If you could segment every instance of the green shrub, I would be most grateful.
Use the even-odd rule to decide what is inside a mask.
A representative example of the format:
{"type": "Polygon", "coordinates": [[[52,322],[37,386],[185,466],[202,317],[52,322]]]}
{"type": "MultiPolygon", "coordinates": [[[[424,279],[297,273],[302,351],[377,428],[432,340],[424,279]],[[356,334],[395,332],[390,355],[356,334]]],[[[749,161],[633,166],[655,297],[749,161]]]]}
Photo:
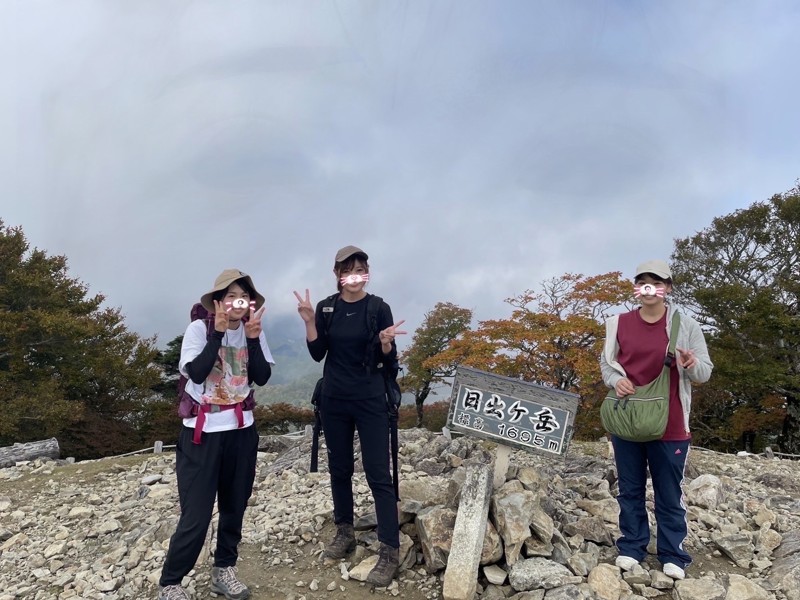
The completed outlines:
{"type": "MultiPolygon", "coordinates": [[[[441,401],[423,405],[423,427],[429,431],[438,432],[446,425],[449,409],[449,401],[441,401]]],[[[398,423],[400,429],[414,428],[416,424],[417,414],[415,405],[405,405],[400,408],[398,423]]]]}
{"type": "Polygon", "coordinates": [[[285,403],[277,403],[268,405],[257,405],[253,412],[259,435],[280,435],[304,429],[305,425],[314,423],[314,413],[312,409],[304,408],[285,403]]]}

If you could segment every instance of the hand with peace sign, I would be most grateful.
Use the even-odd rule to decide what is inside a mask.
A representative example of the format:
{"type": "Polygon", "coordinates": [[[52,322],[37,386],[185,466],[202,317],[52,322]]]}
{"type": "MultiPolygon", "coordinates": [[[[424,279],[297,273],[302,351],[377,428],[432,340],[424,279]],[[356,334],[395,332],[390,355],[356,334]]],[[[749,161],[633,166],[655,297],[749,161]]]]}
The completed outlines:
{"type": "Polygon", "coordinates": [[[213,300],[215,311],[214,319],[215,330],[218,332],[225,332],[228,328],[230,320],[229,312],[223,301],[213,300]]]}
{"type": "Polygon", "coordinates": [[[302,298],[300,294],[296,291],[293,292],[298,301],[297,309],[300,316],[305,323],[313,322],[314,318],[314,309],[311,303],[309,289],[305,289],[305,298],[302,298]]]}
{"type": "Polygon", "coordinates": [[[396,335],[403,335],[408,332],[396,329],[406,321],[401,320],[379,332],[379,339],[381,343],[383,353],[388,354],[391,350],[391,344],[394,340],[396,335]]]}
{"type": "Polygon", "coordinates": [[[248,320],[245,324],[245,330],[246,338],[253,339],[259,338],[262,331],[262,317],[265,311],[265,306],[260,307],[257,311],[250,307],[250,315],[248,320]]]}

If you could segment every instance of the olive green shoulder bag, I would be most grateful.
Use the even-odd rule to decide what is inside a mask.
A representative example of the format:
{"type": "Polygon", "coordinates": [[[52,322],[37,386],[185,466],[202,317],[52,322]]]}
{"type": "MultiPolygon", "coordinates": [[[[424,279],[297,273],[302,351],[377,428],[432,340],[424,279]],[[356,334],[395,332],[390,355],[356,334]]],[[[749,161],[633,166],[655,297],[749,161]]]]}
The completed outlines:
{"type": "Polygon", "coordinates": [[[613,388],[601,404],[601,421],[607,431],[625,440],[639,442],[653,441],[663,437],[667,424],[669,412],[670,371],[675,359],[675,349],[680,323],[680,315],[676,312],[672,316],[670,341],[661,374],[653,381],[645,386],[637,386],[634,394],[619,398],[613,388]]]}

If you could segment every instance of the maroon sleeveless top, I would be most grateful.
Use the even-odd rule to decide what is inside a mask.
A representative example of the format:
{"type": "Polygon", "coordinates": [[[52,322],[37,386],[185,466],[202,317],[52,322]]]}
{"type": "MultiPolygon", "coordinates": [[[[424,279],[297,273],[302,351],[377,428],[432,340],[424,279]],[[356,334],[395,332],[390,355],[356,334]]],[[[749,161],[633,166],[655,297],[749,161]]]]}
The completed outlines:
{"type": "MultiPolygon", "coordinates": [[[[619,347],[617,360],[625,370],[628,378],[636,386],[646,385],[658,377],[663,367],[669,341],[666,325],[667,312],[656,323],[649,323],[642,319],[638,309],[620,315],[618,323],[617,340],[619,347]]],[[[679,376],[677,367],[674,363],[670,371],[669,417],[663,441],[677,441],[690,439],[690,435],[686,430],[684,422],[683,411],[679,395],[679,376]]]]}

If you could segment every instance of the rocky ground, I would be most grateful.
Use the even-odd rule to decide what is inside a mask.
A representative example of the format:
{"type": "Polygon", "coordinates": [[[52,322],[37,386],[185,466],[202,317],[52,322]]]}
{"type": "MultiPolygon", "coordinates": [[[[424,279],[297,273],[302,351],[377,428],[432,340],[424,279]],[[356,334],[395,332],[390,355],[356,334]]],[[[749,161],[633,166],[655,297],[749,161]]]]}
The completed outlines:
{"type": "MultiPolygon", "coordinates": [[[[696,558],[682,583],[666,578],[651,555],[640,568],[623,575],[613,564],[616,553],[612,541],[616,533],[615,471],[605,443],[574,443],[565,459],[544,458],[523,452],[513,452],[506,483],[494,493],[478,581],[478,597],[482,600],[502,598],[533,600],[674,598],[681,600],[800,600],[800,462],[753,455],[734,456],[693,449],[689,458],[685,488],[691,529],[686,549],[696,558]]],[[[330,490],[322,451],[320,473],[308,474],[309,443],[304,439],[266,438],[241,547],[240,576],[251,585],[253,599],[359,599],[394,596],[416,600],[440,598],[451,533],[466,465],[490,462],[492,445],[464,438],[450,439],[421,430],[401,431],[401,517],[403,569],[397,581],[388,589],[373,589],[360,581],[373,563],[376,542],[370,492],[359,469],[354,481],[360,544],[346,562],[325,563],[320,557],[324,542],[332,536],[330,490]]],[[[0,599],[155,598],[160,568],[178,515],[173,453],[164,453],[69,464],[59,461],[35,461],[0,470],[0,599]]],[[[211,558],[207,549],[185,583],[195,598],[212,598],[208,585],[211,558]]]]}

